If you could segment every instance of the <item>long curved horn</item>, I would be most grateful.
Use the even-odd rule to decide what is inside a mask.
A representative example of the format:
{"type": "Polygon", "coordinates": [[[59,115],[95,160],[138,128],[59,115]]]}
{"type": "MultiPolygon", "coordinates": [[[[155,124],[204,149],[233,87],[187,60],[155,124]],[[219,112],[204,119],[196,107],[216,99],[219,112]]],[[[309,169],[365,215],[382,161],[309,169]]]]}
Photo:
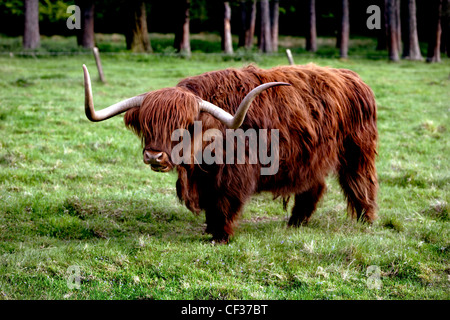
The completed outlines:
{"type": "Polygon", "coordinates": [[[252,102],[260,93],[269,88],[276,86],[289,86],[292,84],[281,82],[270,82],[261,85],[257,87],[250,91],[242,101],[238,108],[234,117],[230,114],[222,109],[211,103],[203,100],[202,99],[199,105],[201,111],[207,112],[223,123],[229,128],[236,129],[240,127],[244,120],[247,112],[252,102]]]}
{"type": "Polygon", "coordinates": [[[84,77],[85,95],[85,112],[88,119],[93,122],[102,121],[124,112],[132,108],[141,106],[145,96],[145,93],[122,101],[108,107],[99,111],[95,111],[94,107],[90,76],[86,66],[83,64],[84,77]]]}

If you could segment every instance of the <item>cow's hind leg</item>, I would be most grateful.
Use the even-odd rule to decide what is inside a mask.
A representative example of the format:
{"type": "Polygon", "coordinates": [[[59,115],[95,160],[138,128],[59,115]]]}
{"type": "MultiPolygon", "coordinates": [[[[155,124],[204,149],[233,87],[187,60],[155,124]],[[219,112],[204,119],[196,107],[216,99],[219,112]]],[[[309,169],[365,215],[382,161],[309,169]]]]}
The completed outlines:
{"type": "Polygon", "coordinates": [[[375,147],[371,146],[365,148],[361,148],[351,141],[346,146],[345,158],[339,170],[339,181],[342,188],[347,199],[349,210],[352,216],[356,216],[357,220],[360,221],[371,223],[377,218],[376,209],[377,209],[376,200],[378,185],[375,164],[375,158],[376,156],[375,147]]]}
{"type": "Polygon", "coordinates": [[[295,195],[295,203],[292,212],[291,216],[288,223],[289,226],[299,226],[308,223],[311,216],[315,210],[318,202],[326,189],[325,181],[321,181],[316,184],[308,190],[302,193],[295,195]]]}

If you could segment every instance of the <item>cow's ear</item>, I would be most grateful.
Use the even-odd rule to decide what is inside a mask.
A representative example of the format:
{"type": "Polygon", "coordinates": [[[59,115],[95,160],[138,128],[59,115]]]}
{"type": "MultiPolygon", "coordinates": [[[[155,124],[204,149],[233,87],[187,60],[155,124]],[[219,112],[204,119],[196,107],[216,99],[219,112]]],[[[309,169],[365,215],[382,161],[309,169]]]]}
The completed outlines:
{"type": "Polygon", "coordinates": [[[142,132],[139,120],[139,114],[140,108],[136,107],[129,110],[125,113],[124,120],[126,127],[130,129],[136,134],[141,137],[142,133],[142,132]]]}

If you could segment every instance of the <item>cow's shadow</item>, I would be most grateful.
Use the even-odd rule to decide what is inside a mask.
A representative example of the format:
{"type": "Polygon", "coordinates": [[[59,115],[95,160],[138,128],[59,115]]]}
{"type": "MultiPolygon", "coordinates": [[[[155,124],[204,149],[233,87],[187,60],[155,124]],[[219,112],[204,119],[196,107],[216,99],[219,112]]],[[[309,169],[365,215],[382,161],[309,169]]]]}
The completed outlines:
{"type": "MultiPolygon", "coordinates": [[[[205,242],[207,243],[213,241],[211,235],[205,232],[206,227],[204,211],[197,214],[190,211],[174,197],[165,196],[165,199],[117,199],[69,197],[56,207],[56,212],[48,215],[57,222],[52,223],[50,218],[41,223],[38,229],[41,235],[47,235],[64,240],[79,239],[112,239],[137,238],[144,235],[171,241],[205,242]]],[[[244,212],[237,220],[235,226],[235,236],[244,233],[270,233],[272,229],[286,226],[288,216],[286,212],[280,215],[262,216],[255,214],[248,215],[244,212]]]]}

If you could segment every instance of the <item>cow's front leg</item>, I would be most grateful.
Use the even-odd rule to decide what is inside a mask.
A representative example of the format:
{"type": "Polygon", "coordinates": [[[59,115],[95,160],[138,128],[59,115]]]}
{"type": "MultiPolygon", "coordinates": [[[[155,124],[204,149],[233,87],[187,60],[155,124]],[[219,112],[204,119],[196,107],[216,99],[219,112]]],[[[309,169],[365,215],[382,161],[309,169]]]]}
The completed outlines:
{"type": "Polygon", "coordinates": [[[230,236],[233,235],[233,226],[227,222],[223,214],[217,211],[211,211],[209,210],[205,212],[206,218],[206,232],[212,235],[212,240],[216,243],[222,243],[224,244],[228,243],[230,236]]]}
{"type": "Polygon", "coordinates": [[[239,214],[243,204],[239,199],[233,198],[224,198],[216,199],[210,198],[210,206],[205,210],[206,222],[207,225],[206,232],[212,234],[212,240],[217,243],[221,243],[225,244],[228,243],[229,239],[234,233],[235,220],[239,214]]]}

